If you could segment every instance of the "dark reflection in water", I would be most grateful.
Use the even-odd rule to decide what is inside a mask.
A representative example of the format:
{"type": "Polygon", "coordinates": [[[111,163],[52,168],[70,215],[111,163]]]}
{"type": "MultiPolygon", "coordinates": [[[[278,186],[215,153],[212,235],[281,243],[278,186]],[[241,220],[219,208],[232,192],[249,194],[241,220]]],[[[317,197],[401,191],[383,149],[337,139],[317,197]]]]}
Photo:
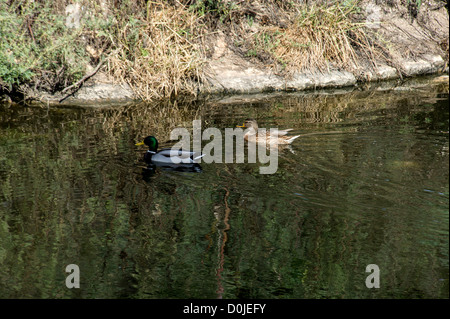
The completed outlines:
{"type": "Polygon", "coordinates": [[[438,298],[448,298],[448,258],[449,158],[448,87],[425,80],[403,88],[268,95],[253,100],[248,96],[234,96],[207,102],[126,105],[107,108],[48,108],[0,105],[0,298],[438,298]],[[202,163],[192,171],[151,166],[142,161],[144,150],[133,145],[151,133],[161,141],[169,140],[170,131],[177,126],[192,129],[192,119],[202,119],[202,128],[215,127],[223,131],[248,117],[257,118],[261,127],[293,128],[292,135],[305,134],[288,148],[280,150],[277,173],[270,175],[259,175],[259,164],[202,163]],[[80,289],[67,289],[65,266],[76,263],[80,268],[80,289]],[[381,273],[379,290],[365,287],[368,264],[378,264],[381,273]]]}

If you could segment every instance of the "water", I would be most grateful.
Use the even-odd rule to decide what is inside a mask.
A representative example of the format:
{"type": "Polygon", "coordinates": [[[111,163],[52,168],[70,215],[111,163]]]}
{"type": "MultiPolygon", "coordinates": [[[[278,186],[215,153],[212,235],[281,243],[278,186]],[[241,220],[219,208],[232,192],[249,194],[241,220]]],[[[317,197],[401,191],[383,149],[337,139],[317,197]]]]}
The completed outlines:
{"type": "Polygon", "coordinates": [[[79,106],[55,108],[0,105],[0,298],[449,298],[448,233],[449,187],[448,83],[437,84],[428,79],[399,87],[349,91],[232,96],[200,102],[114,105],[97,108],[79,106]],[[148,171],[142,160],[144,149],[133,145],[149,134],[157,136],[163,148],[174,143],[168,142],[170,131],[177,126],[192,129],[193,119],[202,119],[202,128],[215,127],[221,130],[241,124],[246,117],[257,118],[261,127],[294,128],[292,134],[306,134],[294,142],[291,148],[280,150],[277,173],[270,175],[259,175],[259,163],[201,163],[202,173],[177,172],[159,169],[148,171]],[[377,264],[380,270],[380,288],[368,289],[365,284],[368,264],[377,264]],[[80,289],[68,289],[65,284],[69,263],[80,267],[80,289]]]}

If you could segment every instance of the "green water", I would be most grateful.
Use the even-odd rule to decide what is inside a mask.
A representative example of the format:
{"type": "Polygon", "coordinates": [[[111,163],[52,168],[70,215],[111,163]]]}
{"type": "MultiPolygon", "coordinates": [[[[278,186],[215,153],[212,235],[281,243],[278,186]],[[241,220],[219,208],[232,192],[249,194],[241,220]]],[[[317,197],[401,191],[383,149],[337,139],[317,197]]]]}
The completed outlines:
{"type": "Polygon", "coordinates": [[[100,108],[0,105],[0,298],[449,298],[449,133],[448,84],[424,83],[399,88],[244,96],[232,96],[206,101],[104,106],[100,108]],[[202,120],[202,128],[214,127],[221,130],[241,124],[246,117],[257,118],[261,127],[293,128],[292,134],[309,134],[295,140],[291,148],[280,150],[277,173],[269,175],[259,175],[260,163],[201,163],[202,173],[177,172],[159,169],[148,171],[142,159],[144,148],[134,145],[151,133],[159,138],[162,147],[172,145],[168,142],[170,131],[177,126],[192,129],[193,119],[202,120]],[[68,289],[65,284],[68,264],[77,264],[80,270],[80,288],[68,289]],[[368,264],[377,264],[380,270],[380,288],[367,288],[365,284],[368,264]]]}

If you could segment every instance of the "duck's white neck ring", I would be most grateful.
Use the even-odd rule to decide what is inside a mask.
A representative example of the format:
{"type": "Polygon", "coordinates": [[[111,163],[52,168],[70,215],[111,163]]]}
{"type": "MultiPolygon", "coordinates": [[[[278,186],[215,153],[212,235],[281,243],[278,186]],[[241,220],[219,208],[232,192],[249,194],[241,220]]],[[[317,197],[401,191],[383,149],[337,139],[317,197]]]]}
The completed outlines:
{"type": "Polygon", "coordinates": [[[156,152],[148,150],[147,149],[147,153],[149,153],[153,155],[154,154],[156,154],[156,152]]]}

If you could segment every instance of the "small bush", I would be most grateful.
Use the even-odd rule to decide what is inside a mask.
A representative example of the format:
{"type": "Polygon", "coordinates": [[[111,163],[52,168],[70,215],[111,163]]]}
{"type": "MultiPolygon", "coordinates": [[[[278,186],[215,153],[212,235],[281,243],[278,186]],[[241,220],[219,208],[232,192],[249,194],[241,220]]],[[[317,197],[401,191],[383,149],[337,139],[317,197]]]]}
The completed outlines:
{"type": "Polygon", "coordinates": [[[69,29],[64,26],[64,16],[54,13],[52,6],[44,3],[27,1],[7,5],[5,1],[0,1],[0,84],[10,90],[26,82],[38,88],[53,92],[79,79],[84,75],[89,59],[80,40],[80,30],[69,29]]]}

